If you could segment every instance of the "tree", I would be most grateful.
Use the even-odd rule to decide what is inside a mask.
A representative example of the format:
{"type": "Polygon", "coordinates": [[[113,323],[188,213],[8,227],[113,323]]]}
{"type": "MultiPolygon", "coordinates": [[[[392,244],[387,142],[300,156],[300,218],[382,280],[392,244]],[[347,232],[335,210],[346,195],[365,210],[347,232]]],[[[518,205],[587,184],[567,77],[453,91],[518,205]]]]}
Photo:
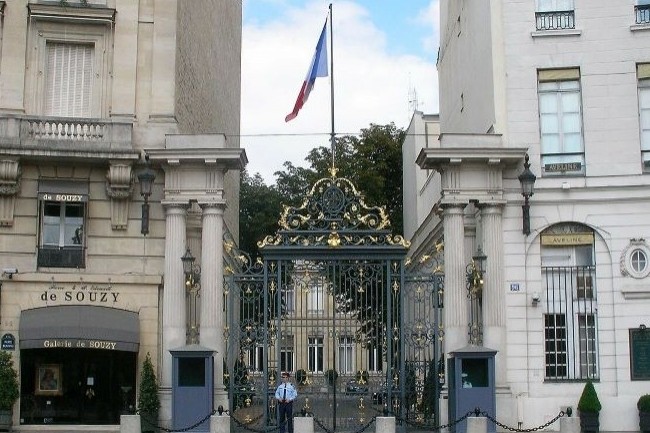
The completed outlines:
{"type": "Polygon", "coordinates": [[[158,395],[158,387],[156,377],[150,355],[148,352],[143,363],[140,382],[138,403],[138,407],[141,418],[141,428],[143,432],[148,431],[155,431],[158,417],[158,412],[160,407],[160,403],[158,395]]]}
{"type": "Polygon", "coordinates": [[[257,242],[267,235],[275,233],[281,209],[281,197],[276,186],[267,186],[259,173],[251,177],[245,169],[241,173],[240,206],[239,222],[240,226],[240,249],[249,254],[254,261],[258,255],[257,242]]]}
{"type": "MultiPolygon", "coordinates": [[[[337,176],[347,178],[352,181],[364,196],[367,204],[372,205],[386,206],[393,232],[399,234],[403,233],[402,200],[402,159],[401,148],[406,132],[391,123],[387,125],[371,124],[369,128],[362,129],[359,136],[349,135],[338,138],[335,145],[335,164],[338,171],[337,176]]],[[[277,188],[284,204],[298,205],[314,183],[321,178],[330,176],[330,170],[332,163],[331,147],[319,147],[311,150],[306,158],[311,168],[296,167],[288,161],[284,164],[285,170],[276,172],[277,188]]]]}

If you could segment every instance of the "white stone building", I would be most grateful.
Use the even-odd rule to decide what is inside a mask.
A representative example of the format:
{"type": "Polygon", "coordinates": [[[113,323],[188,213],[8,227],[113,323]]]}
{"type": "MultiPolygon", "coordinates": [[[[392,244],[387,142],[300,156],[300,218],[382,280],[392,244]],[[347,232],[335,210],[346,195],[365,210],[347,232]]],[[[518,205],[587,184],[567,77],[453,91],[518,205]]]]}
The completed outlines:
{"type": "MultiPolygon", "coordinates": [[[[4,350],[10,350],[20,374],[21,396],[14,409],[14,422],[25,430],[36,424],[117,424],[121,411],[135,404],[141,363],[150,352],[160,380],[162,404],[160,422],[167,426],[171,417],[171,350],[188,343],[186,292],[181,258],[188,247],[201,265],[200,345],[216,351],[214,378],[221,378],[224,349],[222,315],[224,238],[237,240],[239,171],[247,161],[239,142],[242,7],[239,1],[203,0],[74,0],[60,1],[14,0],[0,3],[0,261],[1,277],[0,328],[4,350]],[[148,166],[155,174],[151,196],[141,195],[139,175],[148,166]],[[143,198],[148,198],[149,215],[142,209],[143,198]]],[[[227,405],[223,388],[216,387],[215,404],[227,405]]]]}
{"type": "MultiPolygon", "coordinates": [[[[487,257],[482,298],[483,345],[496,351],[497,418],[508,425],[527,428],[541,425],[569,406],[575,410],[586,379],[593,380],[603,407],[600,418],[602,431],[633,431],[638,429],[637,398],[649,390],[650,371],[648,337],[642,330],[650,321],[650,155],[650,7],[647,2],[594,0],[464,0],[442,0],[440,49],[438,63],[440,82],[440,138],[435,144],[419,135],[405,144],[405,182],[416,196],[405,198],[405,234],[412,237],[412,256],[425,255],[444,234],[445,288],[445,351],[452,352],[468,344],[469,309],[466,294],[466,267],[480,245],[487,257]],[[523,229],[523,199],[519,179],[526,153],[530,156],[530,168],[537,177],[530,205],[530,231],[523,229]],[[412,173],[425,168],[428,177],[412,173]]],[[[410,128],[416,128],[427,118],[416,112],[410,128]]]]}

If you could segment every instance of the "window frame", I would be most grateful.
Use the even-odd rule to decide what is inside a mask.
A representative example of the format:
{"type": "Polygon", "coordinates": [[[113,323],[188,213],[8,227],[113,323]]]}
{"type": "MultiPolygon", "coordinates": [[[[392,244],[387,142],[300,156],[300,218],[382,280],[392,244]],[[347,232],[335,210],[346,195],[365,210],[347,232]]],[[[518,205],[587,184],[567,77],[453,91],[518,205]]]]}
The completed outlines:
{"type": "MultiPolygon", "coordinates": [[[[42,116],[45,115],[48,43],[92,45],[94,50],[93,67],[91,111],[91,118],[108,118],[110,111],[110,97],[112,76],[113,50],[112,46],[114,21],[114,10],[101,8],[99,17],[81,17],[58,15],[60,8],[39,10],[39,5],[30,3],[26,90],[25,107],[27,114],[42,116]]],[[[62,8],[65,12],[88,9],[86,8],[62,8]]]]}
{"type": "Polygon", "coordinates": [[[319,335],[308,336],[308,371],[314,373],[324,373],[324,337],[319,335]]]}
{"type": "Polygon", "coordinates": [[[585,161],[585,144],[581,76],[579,68],[567,68],[554,70],[538,70],[537,84],[538,114],[540,145],[541,171],[543,176],[584,176],[586,172],[585,161]],[[571,152],[566,151],[565,131],[562,126],[565,117],[572,114],[577,114],[579,125],[579,151],[571,152]],[[544,132],[544,118],[546,114],[554,114],[556,119],[558,140],[557,147],[561,150],[556,152],[550,152],[546,149],[551,145],[545,143],[544,137],[551,134],[544,132]],[[563,98],[567,95],[578,95],[578,112],[565,112],[562,108],[563,98]],[[551,113],[543,112],[542,103],[543,96],[555,96],[555,111],[551,113]],[[563,88],[562,83],[577,83],[576,88],[563,88]],[[548,89],[550,83],[556,86],[548,89]],[[557,74],[557,78],[552,77],[557,74]],[[579,169],[576,164],[580,164],[579,169]]]}
{"type": "Polygon", "coordinates": [[[639,127],[639,134],[641,158],[641,163],[645,172],[650,172],[650,73],[647,77],[641,70],[642,68],[646,68],[650,69],[650,64],[637,64],[637,89],[638,105],[639,127]],[[644,113],[645,111],[647,113],[648,125],[643,125],[644,113]],[[647,107],[642,106],[645,98],[649,102],[647,107]],[[644,136],[648,138],[644,140],[644,136]]]}

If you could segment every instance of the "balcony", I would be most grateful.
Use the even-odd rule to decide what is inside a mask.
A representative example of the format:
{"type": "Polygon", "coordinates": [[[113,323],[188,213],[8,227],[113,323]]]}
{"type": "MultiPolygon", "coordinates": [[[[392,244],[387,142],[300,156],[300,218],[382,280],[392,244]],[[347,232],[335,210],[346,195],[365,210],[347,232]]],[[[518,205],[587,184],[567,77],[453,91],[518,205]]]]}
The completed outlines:
{"type": "Polygon", "coordinates": [[[133,122],[113,119],[81,118],[11,115],[0,115],[0,151],[5,154],[12,154],[40,158],[63,157],[67,158],[76,157],[95,159],[118,158],[120,154],[127,154],[132,158],[134,153],[132,141],[133,122]]]}
{"type": "Polygon", "coordinates": [[[636,24],[650,24],[650,4],[646,5],[635,5],[635,20],[636,24]]]}
{"type": "Polygon", "coordinates": [[[85,253],[83,247],[47,247],[43,246],[38,249],[37,265],[40,267],[76,268],[85,268],[85,253]]]}
{"type": "Polygon", "coordinates": [[[564,30],[575,29],[575,14],[573,10],[568,11],[560,11],[536,12],[536,28],[538,31],[557,30],[564,30]]]}

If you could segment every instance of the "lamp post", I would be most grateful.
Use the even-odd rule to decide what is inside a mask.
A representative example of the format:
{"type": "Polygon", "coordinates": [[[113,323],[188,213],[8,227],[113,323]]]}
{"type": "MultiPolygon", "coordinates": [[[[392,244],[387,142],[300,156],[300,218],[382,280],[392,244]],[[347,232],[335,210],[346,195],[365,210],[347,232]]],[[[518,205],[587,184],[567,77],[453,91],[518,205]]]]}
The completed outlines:
{"type": "Polygon", "coordinates": [[[181,259],[183,266],[183,270],[185,277],[185,284],[188,297],[189,313],[189,330],[187,335],[189,344],[199,344],[198,308],[198,300],[200,288],[200,281],[201,271],[200,266],[195,264],[195,258],[188,247],[181,259]]]}
{"type": "Polygon", "coordinates": [[[138,176],[140,187],[140,193],[144,200],[142,205],[141,224],[141,234],[146,236],[149,232],[149,205],[148,200],[151,195],[154,181],[156,176],[154,171],[148,167],[146,167],[139,172],[138,176]]]}
{"type": "Polygon", "coordinates": [[[479,320],[481,316],[480,312],[482,301],[483,278],[485,271],[485,264],[487,257],[479,246],[471,262],[467,265],[466,272],[468,296],[470,303],[470,316],[469,343],[473,345],[482,345],[482,325],[479,320]]]}
{"type": "Polygon", "coordinates": [[[536,179],[534,173],[530,170],[529,155],[525,154],[524,171],[518,176],[521,186],[521,193],[525,200],[522,207],[523,213],[523,226],[522,230],[523,234],[528,235],[530,234],[530,217],[529,210],[530,208],[529,199],[534,193],[534,186],[536,179]]]}

